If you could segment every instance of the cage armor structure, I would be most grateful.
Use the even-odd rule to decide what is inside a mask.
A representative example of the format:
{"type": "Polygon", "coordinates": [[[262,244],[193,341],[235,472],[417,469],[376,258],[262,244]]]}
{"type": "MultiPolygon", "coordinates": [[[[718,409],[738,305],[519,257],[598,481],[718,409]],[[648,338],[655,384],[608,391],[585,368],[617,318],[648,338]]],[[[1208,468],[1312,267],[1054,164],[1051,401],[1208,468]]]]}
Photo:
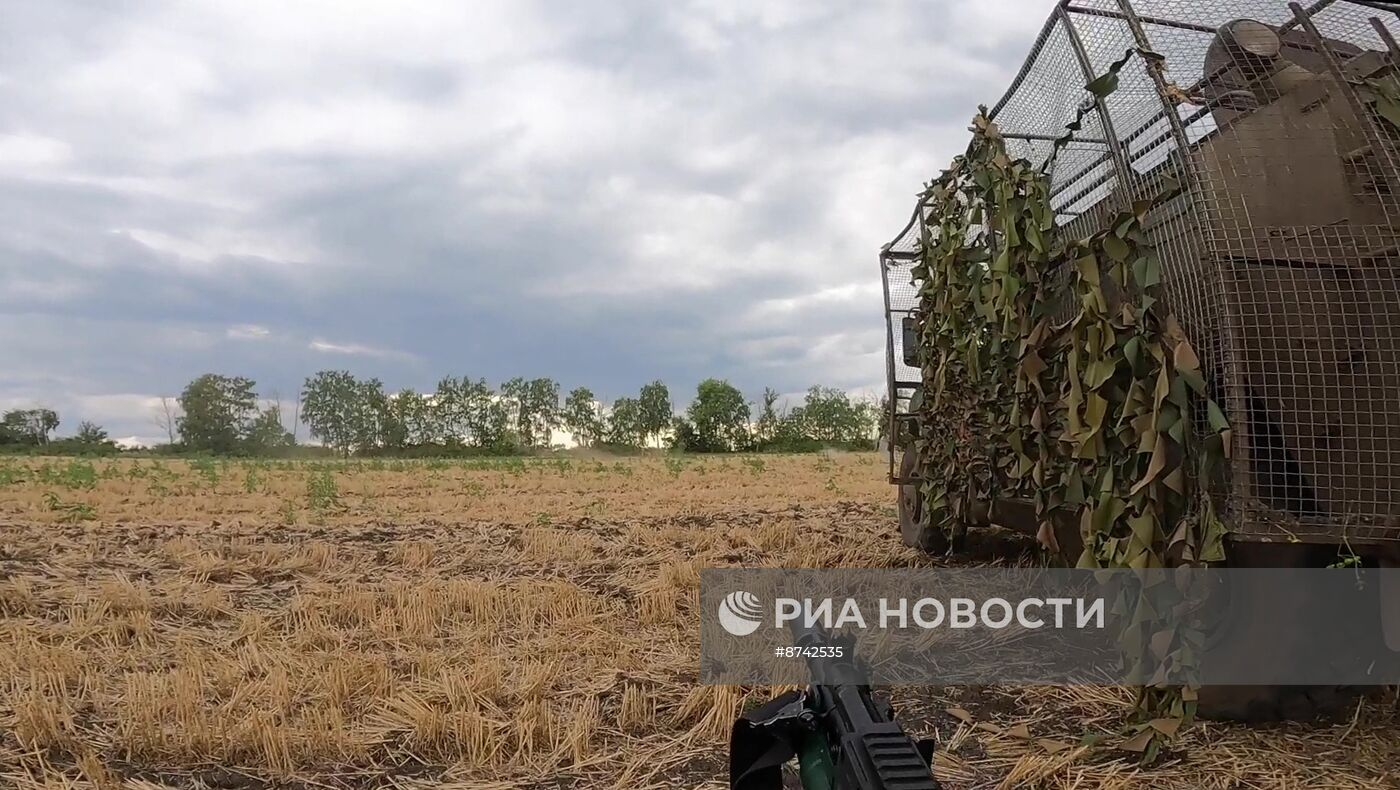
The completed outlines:
{"type": "MultiPolygon", "coordinates": [[[[1227,563],[1260,566],[1328,564],[1340,555],[1370,565],[1400,565],[1400,120],[1400,11],[1390,2],[1323,0],[1304,5],[1270,0],[1063,0],[1055,8],[1009,88],[988,113],[1011,155],[1046,169],[1056,228],[1070,238],[1085,238],[1103,227],[1122,206],[1162,193],[1164,182],[1180,182],[1177,194],[1152,208],[1142,226],[1159,258],[1165,302],[1196,350],[1212,398],[1222,404],[1230,426],[1228,461],[1219,479],[1201,480],[1228,532],[1227,563]],[[1102,95],[1095,90],[1124,51],[1136,52],[1102,95]],[[1066,125],[1080,127],[1066,140],[1066,125]]],[[[899,486],[900,530],[905,543],[931,551],[955,549],[957,535],[930,528],[914,438],[925,428],[924,385],[919,367],[920,285],[913,277],[930,206],[921,203],[901,232],[879,254],[886,309],[891,481],[899,486]]],[[[1298,715],[1330,695],[1295,689],[1255,689],[1201,701],[1203,713],[1246,718],[1298,715]]],[[[1273,641],[1287,655],[1291,614],[1309,601],[1239,602],[1240,635],[1273,641]]],[[[1035,507],[1028,500],[1008,496],[965,507],[959,531],[997,525],[1036,535],[1035,507]]],[[[1380,639],[1400,651],[1400,590],[1378,590],[1376,628],[1357,639],[1380,639]]],[[[1077,517],[1055,522],[1053,544],[1072,562],[1083,542],[1077,517]]]]}

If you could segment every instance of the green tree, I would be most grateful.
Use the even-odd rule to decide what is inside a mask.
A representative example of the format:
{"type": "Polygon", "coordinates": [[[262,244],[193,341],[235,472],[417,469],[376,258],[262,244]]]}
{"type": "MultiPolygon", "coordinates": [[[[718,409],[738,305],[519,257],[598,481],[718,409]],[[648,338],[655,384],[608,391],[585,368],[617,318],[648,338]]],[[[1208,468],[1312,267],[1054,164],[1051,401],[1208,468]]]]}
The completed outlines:
{"type": "Polygon", "coordinates": [[[327,371],[319,371],[305,381],[302,396],[301,418],[310,429],[311,436],[348,457],[349,453],[363,434],[361,405],[357,402],[361,394],[359,383],[349,371],[327,371]]]}
{"type": "Polygon", "coordinates": [[[404,428],[395,411],[391,400],[385,392],[383,384],[377,377],[356,382],[354,398],[355,446],[358,452],[369,452],[381,448],[398,449],[404,446],[406,437],[404,428]]]}
{"type": "Polygon", "coordinates": [[[0,444],[49,444],[49,434],[59,427],[59,414],[52,409],[46,409],[41,407],[37,409],[9,409],[0,420],[0,444]]]}
{"type": "Polygon", "coordinates": [[[852,444],[867,441],[871,432],[872,422],[865,404],[851,402],[847,393],[834,388],[814,386],[808,390],[802,409],[803,436],[819,442],[852,444]]]}
{"type": "Polygon", "coordinates": [[[714,379],[708,379],[698,384],[696,396],[686,411],[686,419],[678,424],[678,432],[686,435],[686,441],[676,443],[685,449],[701,452],[728,452],[744,448],[750,444],[749,426],[750,408],[740,391],[726,381],[714,379]]]}
{"type": "Polygon", "coordinates": [[[406,389],[399,392],[393,399],[395,418],[403,428],[405,443],[411,446],[426,446],[442,441],[442,432],[433,407],[433,401],[412,389],[406,389]]]}
{"type": "Polygon", "coordinates": [[[515,436],[510,428],[511,420],[511,413],[507,405],[498,397],[492,396],[485,401],[475,419],[473,427],[474,435],[474,446],[481,448],[502,451],[508,450],[515,446],[515,436]]]}
{"type": "Polygon", "coordinates": [[[221,453],[230,453],[241,449],[257,412],[253,381],[243,377],[229,377],[211,373],[199,376],[186,386],[178,398],[182,413],[178,420],[177,429],[185,446],[191,450],[221,453]]]}
{"type": "Polygon", "coordinates": [[[110,443],[109,435],[101,426],[89,421],[81,421],[75,439],[78,443],[86,445],[104,445],[110,443]]]}
{"type": "Polygon", "coordinates": [[[497,447],[507,442],[509,416],[504,405],[495,396],[484,379],[472,379],[467,376],[456,378],[449,376],[439,382],[430,409],[440,440],[449,445],[468,445],[480,447],[497,447]]]}
{"type": "Polygon", "coordinates": [[[662,433],[671,425],[674,415],[668,388],[662,381],[656,380],[642,387],[639,397],[640,426],[644,435],[649,438],[659,439],[662,433]]]}
{"type": "Polygon", "coordinates": [[[593,392],[587,387],[578,387],[571,391],[566,398],[560,415],[562,426],[572,434],[580,446],[587,446],[595,444],[602,438],[603,424],[598,410],[596,398],[593,392]]]}
{"type": "Polygon", "coordinates": [[[530,381],[529,386],[531,409],[533,417],[532,436],[540,440],[541,445],[547,447],[552,444],[552,431],[560,426],[560,393],[558,383],[550,378],[537,378],[530,381]]]}
{"type": "Polygon", "coordinates": [[[778,437],[779,430],[785,416],[777,412],[776,405],[780,397],[779,393],[771,388],[765,388],[763,395],[763,401],[759,417],[756,424],[756,439],[761,443],[770,443],[778,437]]]}
{"type": "Polygon", "coordinates": [[[513,426],[520,441],[525,446],[549,446],[552,429],[559,426],[559,388],[557,382],[547,378],[525,379],[517,377],[502,383],[501,394],[513,419],[513,426]]]}
{"type": "Polygon", "coordinates": [[[6,412],[0,419],[0,443],[12,443],[34,445],[43,445],[48,443],[50,439],[49,434],[53,433],[60,423],[57,413],[51,409],[40,407],[32,409],[14,409],[6,412]]]}
{"type": "Polygon", "coordinates": [[[623,397],[615,400],[608,415],[606,429],[606,436],[609,443],[622,446],[639,446],[643,439],[644,433],[639,402],[635,399],[623,397]]]}
{"type": "Polygon", "coordinates": [[[293,446],[293,437],[283,423],[280,404],[272,403],[258,413],[251,422],[245,444],[249,450],[256,453],[293,446]]]}

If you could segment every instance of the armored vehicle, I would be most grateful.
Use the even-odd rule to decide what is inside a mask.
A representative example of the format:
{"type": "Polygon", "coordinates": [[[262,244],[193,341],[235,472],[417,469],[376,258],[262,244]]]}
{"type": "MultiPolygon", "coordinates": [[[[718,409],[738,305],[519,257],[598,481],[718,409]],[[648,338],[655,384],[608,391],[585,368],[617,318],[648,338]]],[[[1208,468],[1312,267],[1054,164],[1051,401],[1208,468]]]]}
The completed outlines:
{"type": "MultiPolygon", "coordinates": [[[[1005,94],[987,112],[1011,156],[1045,168],[1056,228],[1069,236],[1086,236],[1110,222],[1117,208],[1179,184],[1145,216],[1142,227],[1160,259],[1163,297],[1197,352],[1208,387],[1230,423],[1227,466],[1208,486],[1228,534],[1225,549],[1228,564],[1263,566],[1325,565],[1338,560],[1386,567],[1400,564],[1400,173],[1400,10],[1395,3],[1322,0],[1305,5],[1268,0],[1065,0],[1057,4],[1005,94]],[[1087,90],[1104,79],[1112,71],[1113,91],[1087,90]]],[[[929,428],[918,352],[921,303],[917,269],[929,206],[922,200],[903,229],[879,254],[887,318],[890,478],[898,487],[900,527],[905,542],[930,550],[956,550],[960,535],[929,526],[915,438],[929,428]]],[[[995,525],[1037,535],[1034,509],[1025,499],[997,498],[966,510],[963,533],[995,525]]],[[[1378,630],[1392,649],[1400,650],[1400,590],[1382,589],[1378,630]]],[[[1055,524],[1053,545],[1071,561],[1082,544],[1077,518],[1055,524]]],[[[1275,602],[1276,617],[1307,602],[1275,602]]],[[[1256,628],[1270,628],[1270,618],[1255,614],[1256,628]]],[[[1283,704],[1276,693],[1263,704],[1283,704]]]]}

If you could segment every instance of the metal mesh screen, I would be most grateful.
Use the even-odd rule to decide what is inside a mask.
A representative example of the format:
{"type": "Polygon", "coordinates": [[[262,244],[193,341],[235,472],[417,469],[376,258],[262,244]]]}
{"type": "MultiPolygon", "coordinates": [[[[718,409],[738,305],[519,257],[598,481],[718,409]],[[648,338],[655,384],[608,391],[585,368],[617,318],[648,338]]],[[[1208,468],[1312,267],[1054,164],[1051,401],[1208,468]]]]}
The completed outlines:
{"type": "MultiPolygon", "coordinates": [[[[1131,50],[1138,51],[1119,72],[1119,87],[1087,114],[1074,142],[1060,151],[1049,174],[1054,209],[1068,233],[1089,234],[1126,201],[1160,193],[1168,176],[1185,186],[1179,195],[1153,211],[1146,225],[1161,257],[1166,297],[1200,353],[1217,400],[1225,405],[1234,430],[1229,475],[1220,492],[1234,533],[1266,540],[1400,540],[1400,213],[1400,114],[1379,98],[1398,77],[1400,15],[1379,3],[1322,0],[1301,6],[1270,0],[1078,0],[1059,4],[993,116],[1013,154],[1042,165],[1065,126],[1091,97],[1081,87],[1131,50]]],[[[898,318],[918,303],[908,270],[919,232],[916,221],[887,250],[900,252],[903,260],[882,259],[891,313],[891,383],[917,381],[917,371],[904,365],[898,318]]]]}

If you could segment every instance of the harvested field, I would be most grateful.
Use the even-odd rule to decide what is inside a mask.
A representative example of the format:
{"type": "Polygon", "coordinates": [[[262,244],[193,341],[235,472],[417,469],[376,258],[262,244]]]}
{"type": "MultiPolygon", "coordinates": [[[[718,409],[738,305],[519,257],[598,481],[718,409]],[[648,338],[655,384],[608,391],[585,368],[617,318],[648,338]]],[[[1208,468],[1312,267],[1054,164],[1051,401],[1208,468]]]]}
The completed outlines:
{"type": "MultiPolygon", "coordinates": [[[[899,545],[882,458],[874,454],[712,458],[570,458],[350,463],[0,459],[0,785],[20,787],[198,787],[250,790],[272,787],[672,788],[722,786],[728,725],[747,697],[766,697],[771,690],[697,686],[696,597],[699,568],[711,566],[926,566],[941,563],[899,545]]],[[[947,787],[1393,787],[1400,783],[1400,715],[1393,692],[1366,701],[1338,723],[1257,728],[1209,723],[1195,724],[1158,765],[1143,769],[1109,741],[1086,747],[1083,736],[1114,731],[1132,699],[1124,688],[990,688],[894,689],[906,726],[940,740],[938,770],[947,787]]]]}

